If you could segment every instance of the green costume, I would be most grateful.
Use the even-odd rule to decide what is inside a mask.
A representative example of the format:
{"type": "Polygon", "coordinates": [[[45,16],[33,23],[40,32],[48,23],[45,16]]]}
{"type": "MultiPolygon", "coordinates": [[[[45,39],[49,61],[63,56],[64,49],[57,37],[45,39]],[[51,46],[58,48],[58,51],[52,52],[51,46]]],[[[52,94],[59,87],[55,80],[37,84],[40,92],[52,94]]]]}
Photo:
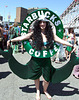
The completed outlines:
{"type": "Polygon", "coordinates": [[[4,57],[5,58],[7,59],[11,70],[18,76],[23,79],[34,79],[32,80],[38,79],[42,74],[46,81],[49,81],[53,83],[58,83],[64,80],[69,77],[69,76],[71,73],[74,66],[74,65],[79,64],[79,58],[77,58],[73,52],[71,55],[71,60],[65,65],[60,68],[57,69],[55,68],[51,65],[51,61],[50,58],[38,58],[32,57],[30,61],[25,65],[20,64],[13,56],[12,54],[12,50],[11,47],[8,51],[4,51],[0,50],[0,55],[1,53],[4,57]]]}
{"type": "MultiPolygon", "coordinates": [[[[71,54],[71,60],[65,65],[60,68],[57,69],[52,66],[51,63],[50,57],[54,55],[52,54],[55,54],[55,50],[57,53],[57,48],[59,47],[57,43],[54,46],[54,50],[44,50],[41,52],[37,51],[33,49],[32,48],[30,44],[29,46],[29,41],[23,41],[23,45],[24,45],[26,51],[32,56],[33,56],[29,62],[25,65],[20,64],[13,56],[12,54],[12,50],[11,47],[8,51],[4,51],[0,50],[0,54],[2,54],[4,58],[6,58],[8,60],[9,66],[14,73],[18,76],[23,79],[34,79],[32,80],[38,79],[42,74],[44,78],[44,79],[49,82],[49,81],[53,83],[58,83],[64,80],[69,77],[69,76],[71,73],[74,66],[74,65],[79,64],[79,57],[78,60],[74,53],[71,54]],[[42,58],[44,57],[46,56],[46,58],[42,58]],[[44,52],[44,56],[43,54],[44,52]]],[[[47,19],[51,21],[55,26],[56,30],[56,35],[62,39],[63,37],[63,27],[62,23],[60,19],[56,14],[51,11],[47,9],[40,9],[38,10],[37,10],[27,16],[24,21],[21,28],[21,35],[27,34],[28,32],[28,30],[32,22],[39,18],[40,18],[41,14],[45,14],[43,15],[41,15],[47,17],[47,19]],[[32,20],[29,20],[30,19],[32,20]]],[[[47,44],[46,42],[45,45],[47,44]]]]}
{"type": "MultiPolygon", "coordinates": [[[[68,46],[67,45],[66,49],[69,53],[70,52],[72,51],[72,47],[68,46]]],[[[71,43],[70,41],[69,43],[71,43]]]]}

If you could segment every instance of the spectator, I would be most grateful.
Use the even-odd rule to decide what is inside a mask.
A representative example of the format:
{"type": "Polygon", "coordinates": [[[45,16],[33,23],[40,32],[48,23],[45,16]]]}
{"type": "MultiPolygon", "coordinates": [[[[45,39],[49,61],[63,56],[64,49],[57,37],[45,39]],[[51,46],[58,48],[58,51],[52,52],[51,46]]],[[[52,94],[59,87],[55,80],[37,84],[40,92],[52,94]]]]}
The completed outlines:
{"type": "Polygon", "coordinates": [[[0,49],[4,50],[3,43],[3,27],[0,23],[0,49]]]}
{"type": "MultiPolygon", "coordinates": [[[[10,28],[9,33],[9,39],[12,39],[18,37],[20,35],[20,31],[18,30],[20,30],[18,26],[18,23],[15,22],[13,26],[10,28]]],[[[18,53],[18,42],[13,42],[15,43],[11,43],[13,44],[11,45],[13,49],[13,53],[14,55],[17,51],[18,53]]]]}
{"type": "Polygon", "coordinates": [[[8,34],[9,27],[7,23],[4,28],[3,36],[4,38],[4,48],[8,47],[7,46],[8,34]]]}
{"type": "MultiPolygon", "coordinates": [[[[70,28],[69,31],[68,37],[67,41],[70,43],[74,46],[76,44],[76,40],[73,28],[70,28]]],[[[66,52],[66,60],[68,56],[69,53],[69,58],[70,60],[72,48],[68,46],[67,45],[66,52]]]]}

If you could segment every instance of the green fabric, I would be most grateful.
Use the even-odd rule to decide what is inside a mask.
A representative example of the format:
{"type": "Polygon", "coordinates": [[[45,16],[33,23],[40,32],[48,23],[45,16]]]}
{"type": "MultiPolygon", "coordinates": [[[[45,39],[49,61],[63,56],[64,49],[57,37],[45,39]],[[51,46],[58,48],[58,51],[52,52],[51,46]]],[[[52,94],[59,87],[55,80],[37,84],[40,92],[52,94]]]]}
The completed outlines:
{"type": "Polygon", "coordinates": [[[16,36],[18,37],[18,33],[19,31],[18,27],[14,27],[14,31],[16,32],[16,36]]]}
{"type": "Polygon", "coordinates": [[[18,33],[19,31],[18,27],[12,27],[9,31],[10,35],[9,33],[9,39],[13,39],[14,37],[18,37],[18,33]]]}
{"type": "Polygon", "coordinates": [[[66,50],[70,52],[72,51],[72,47],[67,46],[66,50]]]}
{"type": "MultiPolygon", "coordinates": [[[[66,49],[69,53],[70,52],[72,51],[72,47],[68,46],[67,45],[66,49]]],[[[69,43],[71,43],[70,41],[69,43]]]]}
{"type": "Polygon", "coordinates": [[[42,74],[43,76],[44,77],[46,81],[50,81],[50,71],[51,67],[50,64],[51,66],[50,58],[43,58],[45,59],[41,58],[43,59],[39,58],[36,58],[32,57],[30,61],[25,65],[23,65],[17,62],[15,58],[13,56],[9,61],[9,65],[12,71],[21,78],[26,79],[34,79],[32,80],[38,79],[42,74]]]}
{"type": "Polygon", "coordinates": [[[57,83],[61,82],[69,77],[72,71],[74,66],[78,64],[79,64],[79,58],[77,57],[76,56],[74,52],[71,54],[71,58],[69,62],[63,66],[61,66],[61,68],[56,69],[51,78],[51,82],[53,83],[57,83]]]}
{"type": "Polygon", "coordinates": [[[79,58],[74,55],[76,54],[72,53],[71,55],[71,59],[66,65],[62,66],[60,66],[62,67],[57,69],[55,68],[51,65],[51,61],[50,58],[38,58],[32,57],[30,61],[25,65],[19,63],[12,55],[12,49],[9,49],[11,50],[5,52],[5,51],[0,50],[0,54],[2,54],[8,61],[9,62],[9,66],[14,73],[18,76],[23,79],[34,79],[32,80],[38,79],[42,74],[46,81],[49,81],[53,83],[58,83],[64,80],[69,77],[72,71],[74,66],[77,64],[79,64],[79,58]]]}

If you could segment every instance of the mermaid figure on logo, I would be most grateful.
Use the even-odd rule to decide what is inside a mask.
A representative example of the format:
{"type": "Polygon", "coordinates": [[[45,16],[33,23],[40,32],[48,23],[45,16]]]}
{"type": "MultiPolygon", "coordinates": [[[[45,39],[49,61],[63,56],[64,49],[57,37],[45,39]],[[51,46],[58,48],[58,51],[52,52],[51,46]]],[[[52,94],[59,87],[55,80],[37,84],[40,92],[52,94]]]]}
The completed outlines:
{"type": "MultiPolygon", "coordinates": [[[[49,58],[41,58],[31,57],[31,60],[25,65],[23,65],[19,63],[15,59],[12,55],[11,49],[10,46],[11,42],[15,42],[20,41],[32,39],[33,43],[32,44],[33,48],[39,51],[39,50],[48,49],[53,49],[54,47],[53,41],[63,44],[68,46],[73,47],[72,44],[69,43],[61,39],[56,35],[52,32],[52,26],[50,24],[49,20],[46,19],[46,17],[42,17],[40,18],[39,18],[34,22],[33,31],[23,36],[20,36],[16,38],[9,40],[8,40],[7,44],[8,50],[9,48],[8,52],[4,52],[0,50],[0,52],[4,57],[8,59],[9,65],[11,69],[15,74],[21,78],[26,79],[30,79],[34,80],[36,88],[36,100],[40,100],[40,91],[39,87],[40,81],[40,77],[42,74],[43,78],[43,88],[44,94],[48,97],[46,98],[50,99],[52,98],[50,94],[47,91],[47,87],[48,89],[49,82],[56,83],[60,82],[64,80],[70,75],[74,65],[77,63],[79,63],[78,59],[76,59],[76,57],[74,53],[71,54],[71,58],[69,62],[61,68],[57,69],[54,68],[51,64],[50,56],[49,58]],[[74,59],[77,60],[73,62],[74,59]],[[4,55],[9,55],[7,56],[4,55]]],[[[74,47],[73,50],[74,52],[74,47]]]]}

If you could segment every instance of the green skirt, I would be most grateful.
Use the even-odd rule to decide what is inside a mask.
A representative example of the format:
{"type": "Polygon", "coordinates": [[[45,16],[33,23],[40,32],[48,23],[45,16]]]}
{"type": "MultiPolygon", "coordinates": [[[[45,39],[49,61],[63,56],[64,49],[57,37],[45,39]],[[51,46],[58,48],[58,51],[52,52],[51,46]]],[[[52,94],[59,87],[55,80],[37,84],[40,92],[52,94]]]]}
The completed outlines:
{"type": "Polygon", "coordinates": [[[72,50],[72,47],[67,46],[66,50],[69,52],[73,51],[72,50]]]}
{"type": "MultiPolygon", "coordinates": [[[[69,53],[70,52],[72,51],[72,47],[68,46],[67,45],[66,49],[69,53]]],[[[69,43],[71,43],[70,41],[69,43]]]]}
{"type": "Polygon", "coordinates": [[[14,63],[13,65],[14,61],[13,60],[15,59],[9,60],[9,64],[12,71],[19,76],[20,74],[20,78],[22,74],[22,77],[26,79],[30,79],[34,80],[40,78],[41,75],[43,75],[43,76],[46,81],[50,81],[52,72],[53,71],[53,67],[52,67],[50,58],[38,58],[32,57],[30,61],[25,65],[24,66],[20,64],[19,64],[16,62],[17,69],[14,65],[13,67],[14,63]]]}

